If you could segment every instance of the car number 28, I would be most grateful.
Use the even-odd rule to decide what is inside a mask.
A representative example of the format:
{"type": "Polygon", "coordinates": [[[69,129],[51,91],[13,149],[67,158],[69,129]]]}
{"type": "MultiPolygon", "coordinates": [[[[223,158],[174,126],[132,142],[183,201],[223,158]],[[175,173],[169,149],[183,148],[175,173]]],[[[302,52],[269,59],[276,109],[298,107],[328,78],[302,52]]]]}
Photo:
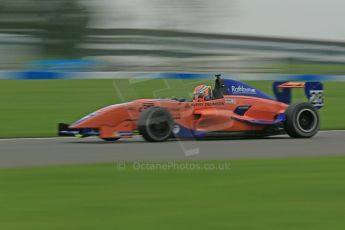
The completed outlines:
{"type": "Polygon", "coordinates": [[[310,103],[314,105],[315,106],[322,106],[324,105],[324,101],[323,90],[311,90],[310,93],[310,97],[309,99],[310,103]]]}

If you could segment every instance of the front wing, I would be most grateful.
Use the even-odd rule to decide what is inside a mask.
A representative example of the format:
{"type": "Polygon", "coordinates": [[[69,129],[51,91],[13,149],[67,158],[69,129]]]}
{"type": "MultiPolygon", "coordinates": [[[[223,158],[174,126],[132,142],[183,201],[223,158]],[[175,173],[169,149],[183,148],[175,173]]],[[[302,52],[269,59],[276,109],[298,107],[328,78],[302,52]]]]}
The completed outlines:
{"type": "Polygon", "coordinates": [[[82,137],[97,136],[99,135],[99,131],[100,130],[91,128],[73,129],[68,127],[71,125],[64,123],[59,123],[58,126],[58,136],[69,137],[82,137]]]}

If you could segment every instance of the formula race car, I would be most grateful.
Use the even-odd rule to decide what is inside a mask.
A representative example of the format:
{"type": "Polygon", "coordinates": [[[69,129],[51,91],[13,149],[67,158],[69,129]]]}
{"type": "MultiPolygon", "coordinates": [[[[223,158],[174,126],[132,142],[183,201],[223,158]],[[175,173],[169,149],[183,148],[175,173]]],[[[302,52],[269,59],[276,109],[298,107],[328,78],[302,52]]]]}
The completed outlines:
{"type": "Polygon", "coordinates": [[[59,136],[76,136],[80,137],[97,136],[106,141],[113,141],[123,138],[128,138],[138,133],[146,140],[152,142],[161,142],[173,138],[222,138],[236,135],[237,136],[262,137],[287,133],[292,138],[310,138],[318,132],[320,123],[318,110],[324,106],[323,85],[319,82],[273,82],[273,88],[276,99],[275,99],[259,90],[239,81],[222,79],[220,75],[216,75],[215,85],[213,89],[209,86],[202,85],[195,88],[193,95],[193,100],[189,101],[182,99],[141,99],[125,103],[112,105],[99,110],[88,115],[73,124],[59,124],[59,136]],[[292,88],[303,88],[309,101],[290,105],[292,88]]]}

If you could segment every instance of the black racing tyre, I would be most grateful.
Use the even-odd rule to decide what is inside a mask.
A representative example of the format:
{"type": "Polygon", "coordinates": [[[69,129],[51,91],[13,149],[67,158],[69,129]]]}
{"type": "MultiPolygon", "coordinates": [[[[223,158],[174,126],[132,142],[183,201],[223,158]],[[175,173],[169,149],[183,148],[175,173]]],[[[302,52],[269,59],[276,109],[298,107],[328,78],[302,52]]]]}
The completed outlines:
{"type": "Polygon", "coordinates": [[[315,135],[319,131],[320,125],[320,121],[319,114],[316,108],[309,103],[305,102],[306,103],[300,103],[289,106],[286,111],[286,120],[284,126],[287,133],[290,137],[297,138],[309,138],[315,135]]]}
{"type": "Polygon", "coordinates": [[[165,141],[170,138],[172,133],[174,124],[173,119],[170,113],[166,109],[159,107],[151,107],[146,109],[142,112],[140,117],[138,121],[138,128],[139,132],[143,137],[146,140],[150,142],[161,142],[165,141]]]}
{"type": "Polygon", "coordinates": [[[100,138],[103,140],[109,142],[114,142],[120,139],[121,138],[100,138]]]}

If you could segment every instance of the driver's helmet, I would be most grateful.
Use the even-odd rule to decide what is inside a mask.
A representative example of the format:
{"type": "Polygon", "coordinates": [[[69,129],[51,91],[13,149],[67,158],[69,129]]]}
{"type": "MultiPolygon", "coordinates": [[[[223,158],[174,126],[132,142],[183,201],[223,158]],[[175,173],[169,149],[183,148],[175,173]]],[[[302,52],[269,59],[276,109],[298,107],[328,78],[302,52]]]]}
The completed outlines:
{"type": "Polygon", "coordinates": [[[196,87],[193,92],[193,100],[196,101],[204,101],[211,100],[212,96],[212,92],[211,87],[212,86],[200,85],[196,87]]]}

